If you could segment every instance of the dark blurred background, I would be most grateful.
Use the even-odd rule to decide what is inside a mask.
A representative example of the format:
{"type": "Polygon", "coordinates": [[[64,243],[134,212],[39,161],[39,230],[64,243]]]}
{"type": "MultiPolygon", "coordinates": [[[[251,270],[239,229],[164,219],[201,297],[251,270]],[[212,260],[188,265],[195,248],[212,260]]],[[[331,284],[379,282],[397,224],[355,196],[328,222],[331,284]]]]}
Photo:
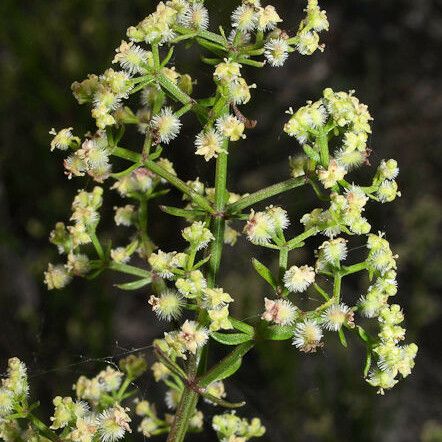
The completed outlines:
{"type": "MultiPolygon", "coordinates": [[[[268,430],[264,441],[381,441],[389,442],[442,441],[442,361],[440,349],[441,223],[440,177],[442,168],[442,91],[439,84],[442,70],[442,2],[429,0],[323,1],[332,29],[323,37],[327,45],[325,53],[303,58],[295,54],[283,68],[247,72],[260,86],[243,112],[259,124],[242,145],[232,151],[229,190],[240,192],[251,191],[289,177],[287,157],[300,152],[297,145],[281,133],[287,107],[299,107],[308,99],[317,99],[325,86],[340,90],[353,89],[375,118],[371,141],[373,166],[354,178],[367,181],[380,159],[393,157],[399,161],[402,198],[390,205],[372,206],[368,212],[374,231],[385,230],[399,255],[400,289],[397,300],[405,309],[409,340],[415,340],[420,348],[413,374],[382,398],[362,380],[363,350],[357,340],[350,339],[350,349],[343,349],[335,339],[330,339],[323,351],[310,357],[299,353],[286,342],[261,346],[247,358],[238,376],[226,386],[233,399],[248,398],[248,407],[239,414],[260,416],[268,430]]],[[[51,412],[50,401],[55,394],[69,395],[72,382],[81,374],[92,375],[104,366],[104,357],[117,357],[128,349],[148,346],[162,330],[146,305],[147,291],[124,293],[114,288],[115,275],[107,274],[92,283],[77,280],[62,292],[47,292],[41,278],[48,261],[56,259],[56,252],[46,239],[56,221],[68,219],[71,201],[78,186],[92,187],[93,183],[64,179],[60,154],[49,154],[50,128],[76,127],[81,132],[93,127],[86,108],[79,107],[70,93],[70,84],[90,73],[99,73],[109,66],[126,28],[148,15],[156,1],[79,0],[33,1],[3,0],[0,5],[0,128],[1,132],[0,169],[0,361],[3,368],[8,357],[16,354],[30,366],[32,394],[43,401],[42,414],[51,412]]],[[[250,267],[250,256],[257,256],[271,266],[274,257],[248,245],[242,237],[235,252],[225,250],[222,283],[237,298],[236,313],[240,318],[254,317],[261,310],[265,289],[250,267]]],[[[197,129],[194,119],[186,115],[187,129],[173,148],[166,153],[184,179],[193,179],[196,171],[209,183],[213,172],[193,155],[192,139],[197,129]]],[[[151,226],[155,242],[167,251],[180,246],[176,220],[154,210],[151,226]]],[[[178,71],[200,78],[194,94],[203,97],[212,72],[200,64],[193,49],[175,60],[178,71]]],[[[287,207],[297,229],[300,216],[317,205],[310,191],[302,190],[280,198],[278,203],[287,207]]],[[[301,19],[304,1],[273,1],[283,17],[285,28],[293,32],[301,19]]],[[[213,28],[227,18],[236,1],[211,2],[213,28]]],[[[350,280],[345,289],[348,296],[359,297],[366,288],[366,281],[350,280]]],[[[106,237],[114,234],[111,217],[112,197],[99,232],[106,237]]],[[[150,381],[140,386],[147,398],[160,397],[161,391],[150,381]]],[[[190,437],[196,441],[214,441],[214,435],[190,437]]]]}

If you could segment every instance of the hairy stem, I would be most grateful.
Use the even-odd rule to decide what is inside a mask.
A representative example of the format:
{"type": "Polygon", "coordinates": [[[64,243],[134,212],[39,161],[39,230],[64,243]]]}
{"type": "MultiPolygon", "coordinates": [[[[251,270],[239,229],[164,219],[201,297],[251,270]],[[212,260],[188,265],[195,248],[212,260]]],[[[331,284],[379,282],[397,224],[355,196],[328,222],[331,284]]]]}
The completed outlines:
{"type": "MultiPolygon", "coordinates": [[[[213,219],[211,229],[214,239],[211,245],[208,278],[208,287],[214,287],[217,272],[219,268],[224,242],[224,231],[225,227],[224,212],[226,204],[227,186],[228,150],[228,141],[226,140],[223,146],[224,152],[220,153],[217,159],[215,177],[215,199],[213,219]]],[[[199,396],[197,392],[189,386],[185,386],[180,403],[176,412],[175,416],[167,442],[183,442],[188,429],[190,419],[195,411],[199,396]]],[[[200,349],[197,353],[196,357],[191,359],[187,372],[187,378],[189,382],[193,381],[198,370],[199,364],[206,364],[207,350],[202,358],[203,353],[200,349]]],[[[203,317],[200,313],[198,320],[201,323],[203,317]]]]}
{"type": "Polygon", "coordinates": [[[140,202],[140,206],[138,214],[139,230],[143,247],[144,252],[146,259],[150,256],[152,252],[154,247],[152,242],[148,235],[147,231],[148,231],[147,227],[148,221],[148,202],[147,198],[143,197],[140,202]]]}
{"type": "Polygon", "coordinates": [[[225,208],[227,191],[226,187],[227,179],[228,157],[227,149],[228,147],[228,143],[226,140],[223,147],[224,151],[218,156],[216,165],[215,188],[215,214],[212,225],[212,233],[216,239],[212,243],[210,251],[211,257],[209,262],[208,287],[214,287],[216,275],[219,268],[224,241],[224,235],[225,225],[224,212],[225,208]]]}

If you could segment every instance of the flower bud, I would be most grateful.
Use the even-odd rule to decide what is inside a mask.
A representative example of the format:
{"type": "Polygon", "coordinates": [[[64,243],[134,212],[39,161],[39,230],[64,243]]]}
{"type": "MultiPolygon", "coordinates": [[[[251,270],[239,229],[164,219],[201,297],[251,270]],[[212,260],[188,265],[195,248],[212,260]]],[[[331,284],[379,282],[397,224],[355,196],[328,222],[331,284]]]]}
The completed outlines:
{"type": "Polygon", "coordinates": [[[192,224],[192,225],[186,228],[182,231],[182,235],[185,240],[189,242],[192,248],[199,250],[205,248],[214,238],[213,234],[205,226],[203,222],[199,221],[192,224]]]}
{"type": "Polygon", "coordinates": [[[48,269],[44,274],[44,281],[47,286],[48,290],[59,289],[64,288],[72,279],[63,265],[58,265],[49,264],[48,269]]]}
{"type": "Polygon", "coordinates": [[[397,196],[401,197],[401,193],[398,190],[398,186],[396,182],[397,181],[395,181],[386,180],[381,183],[377,192],[377,196],[381,202],[382,203],[392,202],[392,201],[396,199],[397,196]]]}
{"type": "Polygon", "coordinates": [[[140,356],[137,356],[132,354],[123,359],[119,360],[119,367],[123,372],[127,374],[129,378],[134,379],[140,377],[147,369],[147,364],[144,358],[140,356]]]}

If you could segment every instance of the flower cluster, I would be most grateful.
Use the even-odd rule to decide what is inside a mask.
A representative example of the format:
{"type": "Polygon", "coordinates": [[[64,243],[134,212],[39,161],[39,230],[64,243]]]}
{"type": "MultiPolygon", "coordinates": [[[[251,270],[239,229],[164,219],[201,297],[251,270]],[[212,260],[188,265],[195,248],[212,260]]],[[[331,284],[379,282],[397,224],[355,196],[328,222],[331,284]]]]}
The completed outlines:
{"type": "Polygon", "coordinates": [[[259,212],[251,211],[246,226],[244,227],[244,231],[251,242],[255,244],[266,244],[272,241],[278,243],[278,239],[284,234],[281,232],[289,226],[290,222],[286,211],[280,207],[269,206],[265,211],[259,212]]]}
{"type": "Polygon", "coordinates": [[[302,20],[295,39],[296,50],[303,55],[311,55],[317,50],[324,51],[324,45],[320,44],[319,32],[329,29],[329,24],[325,10],[321,10],[318,4],[318,0],[308,0],[307,6],[305,10],[307,16],[302,20]]]}
{"type": "Polygon", "coordinates": [[[121,405],[121,401],[130,383],[145,372],[147,367],[143,358],[134,355],[130,356],[120,361],[121,371],[108,366],[95,377],[91,379],[81,376],[74,387],[76,391],[77,398],[56,396],[53,400],[54,410],[48,426],[32,414],[37,404],[28,405],[28,382],[24,363],[15,358],[9,360],[7,377],[2,380],[2,386],[0,390],[0,437],[7,442],[18,440],[55,440],[77,442],[91,442],[95,440],[105,442],[114,442],[123,439],[127,433],[132,431],[130,425],[132,420],[129,414],[130,409],[121,405]],[[27,430],[23,430],[16,416],[27,417],[35,424],[27,430]],[[43,431],[43,436],[39,436],[38,430],[43,431]]]}
{"type": "Polygon", "coordinates": [[[80,189],[72,204],[72,213],[71,220],[74,224],[67,227],[61,222],[56,224],[55,229],[51,232],[50,241],[57,246],[59,253],[67,255],[67,261],[65,265],[58,264],[58,265],[49,264],[48,269],[45,273],[45,282],[49,290],[58,289],[67,285],[73,276],[84,276],[89,273],[91,267],[89,257],[80,251],[81,246],[89,244],[94,240],[95,230],[100,219],[99,210],[102,204],[102,199],[103,189],[100,187],[95,187],[90,193],[80,189]]]}
{"type": "MultiPolygon", "coordinates": [[[[383,392],[411,372],[417,348],[414,344],[403,344],[405,333],[401,308],[387,301],[396,294],[396,257],[383,235],[374,235],[365,211],[368,202],[390,203],[400,194],[396,180],[399,170],[396,160],[382,160],[368,186],[359,185],[348,179],[356,168],[368,164],[372,118],[366,106],[357,99],[354,92],[336,92],[327,87],[318,101],[309,101],[296,111],[290,108],[284,131],[299,142],[303,151],[290,159],[292,178],[249,194],[240,195],[229,190],[228,165],[233,161],[231,146],[240,145],[257,122],[244,116],[242,106],[250,102],[255,85],[245,79],[246,68],[282,67],[292,52],[307,56],[324,49],[319,34],[329,28],[327,16],[316,0],[306,0],[305,14],[294,36],[280,28],[282,19],[274,7],[258,0],[242,0],[232,13],[230,31],[221,26],[218,33],[209,30],[209,13],[201,0],[169,0],[159,2],[154,12],[127,30],[127,37],[116,49],[112,67],[71,86],[78,103],[90,104],[95,126],[80,138],[72,126],[52,133],[51,150],[67,152],[64,168],[69,178],[88,175],[104,186],[78,192],[73,204],[72,225],[57,223],[49,239],[67,258],[65,264],[50,264],[44,278],[49,289],[63,288],[74,276],[94,278],[108,269],[133,278],[116,286],[123,291],[142,290],[154,314],[171,327],[152,345],[157,361],[151,366],[154,380],[166,384],[165,405],[179,417],[167,413],[161,416],[154,404],[142,399],[128,405],[130,384],[147,370],[143,359],[128,357],[118,367],[110,365],[92,378],[81,376],[74,386],[76,398],[56,396],[50,426],[35,425],[35,417],[28,416],[35,434],[23,434],[12,413],[32,409],[28,406],[26,372],[22,363],[13,359],[0,391],[0,435],[7,440],[33,440],[33,436],[79,442],[115,442],[130,432],[133,415],[125,406],[135,404],[135,414],[141,418],[138,429],[145,439],[170,432],[182,441],[188,431],[201,431],[205,420],[196,406],[198,395],[207,403],[231,409],[241,405],[229,403],[223,381],[237,371],[256,340],[288,340],[303,353],[314,353],[324,346],[328,334],[336,333],[343,346],[347,346],[346,334],[355,333],[368,350],[364,373],[369,383],[383,392]],[[277,272],[255,259],[251,260],[256,271],[270,287],[260,313],[249,320],[236,320],[231,306],[238,294],[232,288],[224,289],[218,282],[224,243],[234,246],[240,236],[237,225],[244,221],[243,234],[251,243],[279,254],[277,272]],[[185,150],[187,137],[180,137],[186,114],[194,114],[201,127],[192,136],[196,156],[216,165],[213,186],[195,178],[183,180],[163,153],[179,144],[185,150]],[[169,252],[156,245],[149,230],[152,201],[164,198],[170,190],[167,184],[183,195],[178,207],[159,205],[164,213],[186,222],[178,225],[186,246],[169,252]],[[194,78],[174,67],[174,53],[181,42],[194,43],[206,51],[201,61],[210,67],[207,77],[214,79],[213,95],[203,98],[194,97],[194,78]],[[285,209],[264,201],[300,186],[309,186],[322,203],[293,223],[285,209]],[[116,225],[123,228],[127,241],[112,248],[110,241],[102,244],[98,228],[104,188],[108,185],[125,201],[114,208],[113,217],[116,225]],[[355,306],[343,283],[348,275],[366,271],[371,285],[355,306]],[[209,369],[208,339],[235,349],[209,369]],[[315,254],[316,262],[308,262],[312,254],[302,252],[294,260],[293,251],[304,247],[310,238],[323,235],[315,254]],[[354,263],[353,246],[361,236],[369,251],[366,260],[354,263]],[[376,317],[380,332],[374,338],[365,329],[365,322],[376,317]],[[292,234],[301,224],[301,233],[292,234]],[[138,94],[139,100],[127,99],[138,94]]],[[[247,421],[232,413],[214,416],[212,426],[221,442],[243,442],[266,432],[258,419],[247,421]]]]}
{"type": "Polygon", "coordinates": [[[260,212],[251,211],[244,230],[251,243],[279,251],[279,277],[275,277],[270,270],[260,263],[255,266],[256,270],[273,288],[280,299],[265,298],[265,308],[261,318],[275,326],[288,327],[287,337],[291,336],[294,345],[303,352],[312,353],[324,345],[323,338],[326,331],[337,332],[342,343],[347,346],[344,330],[358,330],[372,359],[367,359],[365,374],[370,384],[379,388],[380,393],[397,384],[397,376],[407,377],[413,367],[417,349],[416,344],[398,345],[405,337],[405,329],[399,325],[404,319],[399,305],[388,305],[388,298],[397,293],[396,272],[396,258],[383,234],[372,234],[370,224],[364,214],[368,201],[389,202],[400,196],[396,181],[399,171],[396,160],[381,161],[370,186],[363,187],[347,182],[344,177],[354,168],[366,163],[370,151],[367,146],[371,117],[365,105],[359,102],[353,93],[336,92],[326,89],[321,100],[308,103],[295,112],[290,108],[291,117],[283,129],[288,135],[296,138],[303,148],[305,156],[291,159],[292,175],[300,181],[309,182],[320,199],[329,202],[328,208],[319,207],[301,217],[300,221],[304,226],[304,233],[287,240],[285,231],[290,223],[285,209],[272,207],[260,212]],[[371,283],[366,294],[353,307],[342,301],[341,282],[346,275],[367,270],[371,283]],[[288,252],[303,246],[305,240],[320,233],[329,238],[317,248],[315,266],[303,265],[288,266],[288,252]],[[368,256],[364,262],[347,266],[349,251],[346,236],[367,235],[368,256]],[[312,311],[303,312],[290,297],[306,291],[313,289],[325,299],[324,303],[312,311]],[[368,336],[360,322],[364,318],[378,318],[380,329],[377,339],[368,336]],[[321,285],[322,277],[333,278],[332,294],[321,285]],[[376,360],[376,365],[368,375],[371,360],[376,360]],[[358,312],[363,318],[354,318],[358,312]]]}
{"type": "Polygon", "coordinates": [[[246,419],[238,417],[235,413],[227,413],[225,414],[213,416],[212,427],[216,432],[220,442],[235,442],[244,441],[244,442],[256,437],[260,437],[264,435],[266,430],[259,419],[255,418],[250,421],[246,419]]]}

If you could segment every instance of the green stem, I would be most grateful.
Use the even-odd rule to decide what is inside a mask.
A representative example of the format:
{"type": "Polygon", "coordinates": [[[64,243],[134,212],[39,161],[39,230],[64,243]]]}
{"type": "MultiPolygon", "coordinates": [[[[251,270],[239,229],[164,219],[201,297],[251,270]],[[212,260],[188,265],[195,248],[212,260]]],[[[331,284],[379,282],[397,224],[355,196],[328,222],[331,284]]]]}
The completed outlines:
{"type": "MultiPolygon", "coordinates": [[[[219,268],[224,242],[224,230],[225,226],[224,213],[226,201],[226,196],[228,156],[228,141],[226,140],[223,147],[224,152],[219,155],[216,162],[215,183],[215,198],[214,209],[210,208],[212,213],[215,215],[212,223],[211,230],[215,238],[211,244],[208,279],[208,287],[214,287],[216,274],[219,268]]],[[[189,386],[185,386],[169,435],[167,442],[183,442],[188,429],[190,419],[194,413],[199,396],[197,392],[189,386]]],[[[189,362],[187,373],[187,379],[190,381],[194,380],[199,367],[206,362],[207,351],[204,352],[204,358],[200,349],[195,356],[189,362]]],[[[200,323],[203,321],[203,313],[201,310],[198,319],[200,323]]],[[[229,111],[226,107],[225,112],[229,111]]]]}
{"type": "Polygon", "coordinates": [[[236,202],[228,206],[228,213],[236,213],[240,212],[244,209],[264,200],[297,187],[301,186],[305,184],[305,177],[299,177],[295,178],[292,178],[285,181],[281,182],[260,190],[240,199],[236,202]]]}
{"type": "Polygon", "coordinates": [[[321,294],[326,301],[330,300],[330,296],[316,283],[314,283],[314,287],[319,294],[321,294]]]}
{"type": "Polygon", "coordinates": [[[319,135],[317,140],[319,145],[321,161],[322,165],[327,168],[329,164],[329,156],[328,139],[327,132],[323,131],[319,135]]]}
{"type": "Polygon", "coordinates": [[[127,389],[130,385],[132,381],[133,380],[129,377],[126,377],[117,394],[116,397],[117,402],[121,402],[125,393],[127,389]]]}
{"type": "Polygon", "coordinates": [[[363,262],[346,267],[343,267],[342,272],[341,270],[341,275],[344,276],[355,273],[361,271],[366,270],[367,268],[367,264],[365,261],[363,262]]]}
{"type": "Polygon", "coordinates": [[[183,35],[196,35],[206,40],[211,41],[220,45],[223,46],[225,45],[225,41],[223,37],[219,35],[209,31],[203,30],[194,31],[194,30],[187,28],[183,26],[175,26],[174,29],[176,31],[180,34],[183,35]]]}
{"type": "Polygon", "coordinates": [[[148,258],[151,254],[153,250],[153,246],[152,242],[149,237],[147,232],[148,216],[148,200],[143,196],[140,201],[140,205],[138,213],[138,218],[139,230],[144,251],[145,257],[148,258]]]}
{"type": "Polygon", "coordinates": [[[216,164],[215,187],[215,216],[212,225],[212,233],[215,238],[211,245],[210,253],[211,257],[209,262],[208,287],[214,287],[216,274],[219,268],[224,241],[225,220],[224,215],[226,200],[227,188],[226,190],[227,182],[228,152],[228,141],[226,140],[223,146],[223,150],[218,156],[216,164]]]}
{"type": "Polygon", "coordinates": [[[200,105],[188,95],[185,93],[176,85],[171,81],[162,73],[158,73],[157,80],[160,85],[170,97],[186,106],[190,104],[192,109],[202,121],[207,121],[207,110],[200,105]]]}
{"type": "Polygon", "coordinates": [[[178,189],[183,193],[190,197],[197,205],[209,213],[214,213],[214,210],[206,198],[196,192],[189,186],[177,177],[166,170],[153,161],[149,159],[145,161],[145,166],[153,172],[165,179],[171,184],[178,189]]]}
{"type": "Polygon", "coordinates": [[[111,154],[114,156],[131,161],[135,163],[140,163],[142,158],[141,154],[132,151],[124,148],[119,147],[115,147],[112,151],[111,154]]]}
{"type": "Polygon", "coordinates": [[[104,261],[105,255],[102,246],[96,235],[95,229],[94,229],[89,232],[88,232],[94,247],[100,260],[104,261]]]}
{"type": "Polygon", "coordinates": [[[319,229],[315,228],[311,228],[304,232],[304,233],[297,236],[291,240],[286,243],[287,249],[291,250],[295,248],[306,239],[317,234],[319,229]]]}
{"type": "MultiPolygon", "coordinates": [[[[207,199],[200,195],[184,182],[153,161],[153,160],[148,159],[144,161],[144,165],[153,172],[163,178],[179,190],[191,198],[196,204],[209,213],[214,213],[214,211],[207,199]]],[[[112,152],[113,155],[142,165],[142,155],[127,149],[119,147],[115,147],[112,152]]]]}
{"type": "Polygon", "coordinates": [[[340,299],[341,289],[341,284],[342,278],[341,274],[337,273],[334,278],[333,293],[333,297],[336,303],[339,303],[340,299]]]}
{"type": "Polygon", "coordinates": [[[54,442],[60,442],[61,440],[59,436],[54,432],[47,427],[43,422],[31,413],[29,413],[28,416],[29,420],[32,422],[33,426],[37,428],[41,434],[43,434],[45,437],[54,442]]]}
{"type": "Polygon", "coordinates": [[[180,442],[184,441],[187,431],[190,420],[195,410],[198,400],[199,396],[197,392],[186,386],[183,391],[181,400],[178,406],[175,416],[174,421],[171,427],[167,440],[167,442],[180,442]]]}
{"type": "Polygon", "coordinates": [[[160,65],[160,61],[158,44],[152,44],[152,50],[154,65],[156,69],[159,69],[160,65]]]}
{"type": "Polygon", "coordinates": [[[288,290],[284,287],[283,280],[284,275],[287,269],[289,249],[286,247],[281,247],[279,255],[279,282],[281,289],[282,287],[281,296],[287,296],[288,292],[288,290]]]}

